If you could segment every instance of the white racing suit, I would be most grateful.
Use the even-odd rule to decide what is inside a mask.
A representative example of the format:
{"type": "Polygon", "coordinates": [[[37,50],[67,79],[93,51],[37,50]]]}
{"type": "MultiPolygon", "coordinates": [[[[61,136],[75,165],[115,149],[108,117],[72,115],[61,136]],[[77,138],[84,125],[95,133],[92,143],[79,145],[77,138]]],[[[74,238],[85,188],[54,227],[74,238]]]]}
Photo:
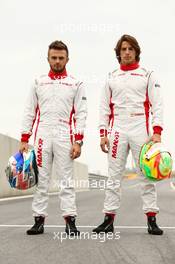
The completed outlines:
{"type": "Polygon", "coordinates": [[[141,172],[139,166],[139,154],[142,146],[149,138],[149,117],[150,109],[151,107],[153,132],[160,134],[163,126],[162,122],[163,106],[160,85],[154,75],[154,73],[138,66],[136,69],[126,71],[119,69],[110,74],[102,93],[100,109],[100,128],[101,138],[105,135],[109,134],[109,138],[110,147],[108,155],[108,159],[109,169],[108,167],[109,179],[106,189],[103,213],[115,213],[120,206],[121,190],[121,179],[124,171],[129,150],[131,150],[136,165],[137,173],[141,181],[141,194],[143,202],[143,207],[144,213],[153,212],[158,213],[159,211],[157,204],[155,184],[149,181],[141,172]],[[112,130],[109,132],[109,128],[112,130]]]}
{"type": "Polygon", "coordinates": [[[39,173],[39,180],[34,197],[32,205],[33,212],[33,216],[47,216],[48,197],[48,193],[50,177],[53,161],[54,161],[56,175],[59,180],[60,194],[60,205],[63,216],[71,215],[76,216],[77,214],[75,200],[75,192],[73,182],[73,162],[70,156],[70,152],[73,140],[82,140],[83,136],[83,131],[85,127],[85,122],[87,114],[87,107],[85,91],[83,83],[78,81],[72,77],[67,75],[66,70],[64,75],[55,77],[51,71],[48,75],[43,75],[35,80],[26,104],[22,125],[22,137],[21,141],[28,141],[28,139],[31,134],[36,115],[38,116],[37,126],[35,134],[35,149],[39,173]],[[75,128],[74,135],[72,129],[72,118],[74,118],[75,128]]]}

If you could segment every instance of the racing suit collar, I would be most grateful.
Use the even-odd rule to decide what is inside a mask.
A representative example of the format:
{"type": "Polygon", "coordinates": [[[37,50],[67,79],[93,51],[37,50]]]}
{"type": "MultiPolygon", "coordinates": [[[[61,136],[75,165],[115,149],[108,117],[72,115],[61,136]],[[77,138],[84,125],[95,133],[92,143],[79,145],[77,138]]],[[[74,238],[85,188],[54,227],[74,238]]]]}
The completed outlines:
{"type": "Polygon", "coordinates": [[[62,79],[66,77],[67,77],[67,72],[65,68],[64,71],[60,73],[56,73],[51,70],[49,71],[48,76],[53,80],[58,79],[62,79]]]}
{"type": "Polygon", "coordinates": [[[139,66],[138,62],[128,65],[124,65],[120,64],[120,69],[124,71],[134,70],[138,68],[139,66]]]}

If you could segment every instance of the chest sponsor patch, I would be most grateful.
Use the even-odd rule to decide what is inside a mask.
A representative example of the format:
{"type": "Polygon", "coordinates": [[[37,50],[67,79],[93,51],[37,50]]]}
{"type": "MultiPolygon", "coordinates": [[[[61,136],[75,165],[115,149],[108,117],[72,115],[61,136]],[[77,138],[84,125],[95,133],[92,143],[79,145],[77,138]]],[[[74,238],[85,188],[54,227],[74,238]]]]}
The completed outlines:
{"type": "Polygon", "coordinates": [[[39,84],[41,85],[39,86],[50,85],[54,84],[54,82],[43,82],[39,84]]]}
{"type": "Polygon", "coordinates": [[[136,73],[131,73],[131,75],[135,76],[139,76],[143,77],[145,75],[136,73]]]}
{"type": "Polygon", "coordinates": [[[73,84],[64,82],[61,82],[62,85],[71,86],[73,86],[73,84]]]}

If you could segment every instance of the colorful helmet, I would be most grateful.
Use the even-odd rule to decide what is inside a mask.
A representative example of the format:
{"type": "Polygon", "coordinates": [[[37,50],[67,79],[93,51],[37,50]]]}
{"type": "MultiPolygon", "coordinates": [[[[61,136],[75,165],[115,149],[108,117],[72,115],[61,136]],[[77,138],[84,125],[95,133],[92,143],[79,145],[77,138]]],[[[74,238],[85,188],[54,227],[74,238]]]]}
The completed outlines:
{"type": "Polygon", "coordinates": [[[30,150],[27,152],[22,152],[24,153],[19,152],[15,154],[16,155],[10,157],[7,168],[5,170],[7,178],[11,187],[13,188],[22,189],[20,190],[28,189],[32,187],[37,184],[38,180],[38,171],[35,154],[34,150],[30,150]]]}
{"type": "Polygon", "coordinates": [[[144,144],[141,149],[139,161],[140,168],[144,175],[149,179],[154,181],[158,181],[166,178],[170,178],[170,176],[172,171],[172,167],[173,163],[171,155],[163,146],[161,143],[155,143],[151,141],[151,142],[144,144]]]}

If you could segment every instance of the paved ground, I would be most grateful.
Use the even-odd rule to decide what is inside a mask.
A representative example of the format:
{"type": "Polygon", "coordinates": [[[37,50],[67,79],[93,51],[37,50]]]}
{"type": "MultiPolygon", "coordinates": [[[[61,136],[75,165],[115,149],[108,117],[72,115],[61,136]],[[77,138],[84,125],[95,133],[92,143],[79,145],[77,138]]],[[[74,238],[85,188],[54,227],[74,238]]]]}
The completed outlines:
{"type": "Polygon", "coordinates": [[[146,219],[141,210],[142,205],[139,194],[139,190],[136,179],[131,181],[128,180],[124,182],[123,191],[122,204],[119,216],[117,216],[115,224],[116,226],[114,236],[112,237],[101,236],[97,237],[91,233],[92,226],[100,223],[103,218],[102,209],[104,196],[104,192],[99,190],[94,190],[77,193],[77,202],[79,214],[77,221],[79,228],[83,233],[82,239],[73,239],[65,238],[64,227],[64,222],[58,209],[58,200],[57,196],[50,197],[49,208],[49,216],[46,221],[45,234],[38,236],[27,236],[25,233],[27,226],[32,224],[31,209],[31,198],[9,201],[0,201],[0,264],[31,264],[42,263],[57,264],[61,263],[68,264],[104,263],[139,264],[175,264],[175,190],[171,188],[170,183],[166,181],[158,184],[158,192],[159,204],[161,212],[157,218],[159,223],[163,227],[165,232],[163,236],[152,236],[147,234],[146,225],[146,219]],[[61,242],[61,235],[63,236],[64,240],[61,242]]]}

